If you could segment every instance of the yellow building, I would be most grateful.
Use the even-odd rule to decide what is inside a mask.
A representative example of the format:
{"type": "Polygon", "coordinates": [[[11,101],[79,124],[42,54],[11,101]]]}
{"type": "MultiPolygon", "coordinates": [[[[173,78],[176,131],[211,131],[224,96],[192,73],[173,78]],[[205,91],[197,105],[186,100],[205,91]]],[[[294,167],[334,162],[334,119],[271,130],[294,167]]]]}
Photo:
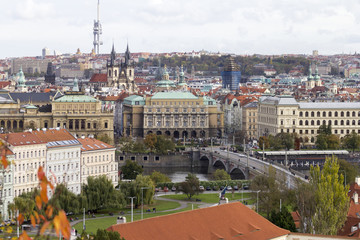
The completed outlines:
{"type": "Polygon", "coordinates": [[[140,96],[134,95],[124,99],[124,136],[138,136],[143,137],[151,133],[155,133],[158,135],[165,135],[173,137],[176,139],[181,138],[195,138],[222,137],[224,128],[223,113],[218,108],[215,100],[207,97],[198,97],[188,92],[159,92],[151,96],[145,98],[140,96]]]}
{"type": "Polygon", "coordinates": [[[257,122],[258,114],[257,102],[253,102],[246,104],[242,109],[242,129],[245,133],[247,138],[250,139],[258,138],[257,137],[257,122]]]}
{"type": "Polygon", "coordinates": [[[14,101],[8,93],[0,93],[0,114],[1,112],[0,127],[5,132],[11,132],[22,131],[29,128],[37,129],[48,128],[57,128],[55,127],[67,128],[72,134],[76,134],[78,136],[84,136],[95,135],[93,136],[107,135],[113,142],[113,118],[114,116],[112,110],[101,109],[101,102],[95,98],[85,95],[80,92],[70,92],[54,100],[49,100],[49,107],[40,106],[36,106],[32,104],[21,105],[19,101],[18,102],[14,101]]]}

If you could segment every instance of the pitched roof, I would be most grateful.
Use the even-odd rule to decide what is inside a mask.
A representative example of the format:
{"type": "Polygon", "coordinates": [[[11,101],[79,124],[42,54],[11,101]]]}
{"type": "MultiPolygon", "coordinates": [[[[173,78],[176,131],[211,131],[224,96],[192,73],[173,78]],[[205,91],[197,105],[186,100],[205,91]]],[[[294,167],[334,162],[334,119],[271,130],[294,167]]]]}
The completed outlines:
{"type": "Polygon", "coordinates": [[[151,218],[130,223],[120,224],[111,226],[107,230],[120,232],[121,236],[128,240],[159,239],[169,240],[188,239],[227,239],[250,240],[255,240],[270,239],[282,236],[287,235],[290,231],[279,228],[241,203],[235,202],[216,206],[162,216],[151,218]]]}
{"type": "Polygon", "coordinates": [[[28,145],[37,144],[44,144],[46,143],[35,135],[30,132],[21,132],[17,133],[1,134],[0,133],[0,138],[7,142],[11,145],[16,146],[28,145]]]}
{"type": "Polygon", "coordinates": [[[81,150],[82,152],[86,151],[101,150],[114,148],[114,146],[113,146],[101,141],[94,138],[79,138],[77,139],[82,145],[81,150]]]}
{"type": "Polygon", "coordinates": [[[21,104],[32,102],[39,102],[50,103],[51,99],[51,97],[59,97],[59,95],[57,95],[57,92],[50,92],[44,93],[46,92],[40,93],[33,93],[35,92],[27,93],[18,93],[12,92],[14,93],[10,93],[11,96],[16,102],[18,98],[19,99],[21,104]]]}
{"type": "Polygon", "coordinates": [[[93,74],[89,82],[89,83],[104,82],[106,83],[107,81],[107,74],[95,73],[97,74],[93,74]]]}

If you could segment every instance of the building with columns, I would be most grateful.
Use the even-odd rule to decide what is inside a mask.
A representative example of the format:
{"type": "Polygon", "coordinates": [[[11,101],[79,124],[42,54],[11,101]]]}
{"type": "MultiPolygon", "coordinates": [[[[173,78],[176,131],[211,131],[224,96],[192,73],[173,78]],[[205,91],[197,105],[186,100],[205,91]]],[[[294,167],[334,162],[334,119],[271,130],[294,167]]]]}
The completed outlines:
{"type": "Polygon", "coordinates": [[[123,110],[124,132],[125,136],[134,136],[144,137],[150,133],[154,133],[158,135],[167,135],[176,139],[181,138],[195,138],[222,137],[224,129],[223,112],[219,110],[215,100],[208,97],[198,97],[189,92],[159,92],[151,96],[144,97],[133,95],[124,99],[124,112],[123,110]]]}
{"type": "Polygon", "coordinates": [[[112,109],[101,109],[101,101],[89,96],[85,95],[81,92],[77,91],[73,91],[49,100],[49,104],[45,106],[35,105],[31,103],[27,104],[21,104],[20,100],[15,101],[8,92],[0,92],[0,114],[1,112],[0,126],[3,132],[16,132],[31,128],[33,129],[54,128],[59,127],[68,129],[73,134],[77,136],[91,136],[107,135],[113,142],[114,134],[113,122],[114,120],[114,114],[112,109]]]}
{"type": "Polygon", "coordinates": [[[331,125],[332,133],[340,137],[340,138],[352,132],[360,133],[360,102],[297,102],[292,96],[281,96],[277,97],[261,97],[258,106],[258,137],[265,135],[275,135],[282,132],[293,133],[297,133],[300,139],[303,144],[313,144],[315,143],[319,128],[322,125],[331,125]]]}

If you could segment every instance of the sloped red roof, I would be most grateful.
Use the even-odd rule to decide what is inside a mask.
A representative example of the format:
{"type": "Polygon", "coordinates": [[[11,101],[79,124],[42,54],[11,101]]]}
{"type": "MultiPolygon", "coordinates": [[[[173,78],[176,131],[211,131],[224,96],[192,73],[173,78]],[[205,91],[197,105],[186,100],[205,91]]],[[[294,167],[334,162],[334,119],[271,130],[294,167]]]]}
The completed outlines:
{"type": "Polygon", "coordinates": [[[0,81],[0,89],[4,88],[10,85],[12,83],[9,81],[0,81]]]}
{"type": "Polygon", "coordinates": [[[102,82],[107,82],[107,74],[95,73],[97,74],[94,74],[91,78],[89,82],[91,83],[102,82]]]}
{"type": "Polygon", "coordinates": [[[94,138],[79,138],[77,139],[82,145],[81,151],[83,152],[86,151],[99,150],[110,149],[115,147],[113,146],[108,144],[94,138]]]}
{"type": "Polygon", "coordinates": [[[128,240],[157,240],[202,239],[226,239],[249,240],[254,240],[271,239],[282,236],[287,235],[289,231],[276,226],[255,212],[239,202],[224,204],[216,206],[188,211],[136,221],[131,223],[120,224],[111,226],[106,230],[119,232],[121,236],[128,240]]]}
{"type": "Polygon", "coordinates": [[[300,228],[300,216],[298,211],[294,211],[296,212],[291,212],[291,215],[294,221],[295,225],[296,228],[300,228]]]}
{"type": "Polygon", "coordinates": [[[42,140],[35,135],[30,132],[20,132],[18,133],[0,134],[0,138],[7,142],[11,145],[16,146],[24,145],[41,144],[45,144],[46,142],[42,140]]]}

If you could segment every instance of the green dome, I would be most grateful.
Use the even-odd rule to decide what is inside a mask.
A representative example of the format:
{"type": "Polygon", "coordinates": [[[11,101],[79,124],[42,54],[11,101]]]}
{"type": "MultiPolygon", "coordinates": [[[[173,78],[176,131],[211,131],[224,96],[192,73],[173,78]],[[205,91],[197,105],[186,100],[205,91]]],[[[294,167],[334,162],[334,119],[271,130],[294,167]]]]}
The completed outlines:
{"type": "Polygon", "coordinates": [[[165,88],[168,87],[176,87],[176,86],[173,81],[169,80],[162,80],[156,83],[156,87],[161,87],[165,88]]]}

